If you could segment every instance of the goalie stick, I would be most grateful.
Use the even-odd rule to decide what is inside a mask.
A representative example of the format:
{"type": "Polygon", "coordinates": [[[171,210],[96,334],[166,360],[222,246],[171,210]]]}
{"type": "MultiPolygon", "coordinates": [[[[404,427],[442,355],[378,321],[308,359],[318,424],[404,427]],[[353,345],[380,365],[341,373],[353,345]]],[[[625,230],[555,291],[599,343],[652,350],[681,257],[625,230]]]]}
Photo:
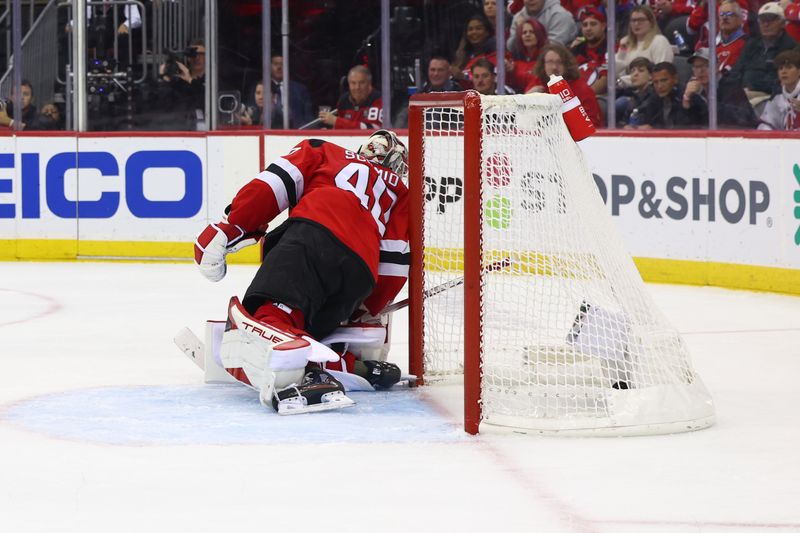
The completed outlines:
{"type": "MultiPolygon", "coordinates": [[[[454,279],[435,286],[423,292],[423,297],[428,298],[462,285],[465,282],[464,275],[454,279]]],[[[408,306],[410,302],[409,297],[402,300],[388,305],[378,313],[378,317],[395,312],[408,306]]],[[[484,273],[499,271],[511,266],[512,262],[510,258],[505,258],[488,264],[483,270],[484,273]]]]}
{"type": "Polygon", "coordinates": [[[205,349],[204,342],[197,337],[188,327],[184,327],[174,337],[174,342],[179,349],[202,370],[205,370],[205,361],[204,357],[205,349]]]}

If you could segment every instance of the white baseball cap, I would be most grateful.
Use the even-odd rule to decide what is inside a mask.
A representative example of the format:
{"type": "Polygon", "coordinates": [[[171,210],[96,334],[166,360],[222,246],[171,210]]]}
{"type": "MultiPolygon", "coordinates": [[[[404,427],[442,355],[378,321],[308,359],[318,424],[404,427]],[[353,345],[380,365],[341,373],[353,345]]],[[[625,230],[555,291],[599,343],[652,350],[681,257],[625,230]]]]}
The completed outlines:
{"type": "Polygon", "coordinates": [[[707,47],[703,47],[697,50],[696,50],[694,54],[688,59],[688,64],[693,64],[696,59],[703,59],[707,62],[710,62],[709,50],[707,47]]]}
{"type": "Polygon", "coordinates": [[[774,15],[778,17],[783,20],[784,18],[784,8],[780,6],[780,4],[776,2],[770,2],[765,4],[759,9],[758,14],[759,18],[763,15],[774,15]]]}

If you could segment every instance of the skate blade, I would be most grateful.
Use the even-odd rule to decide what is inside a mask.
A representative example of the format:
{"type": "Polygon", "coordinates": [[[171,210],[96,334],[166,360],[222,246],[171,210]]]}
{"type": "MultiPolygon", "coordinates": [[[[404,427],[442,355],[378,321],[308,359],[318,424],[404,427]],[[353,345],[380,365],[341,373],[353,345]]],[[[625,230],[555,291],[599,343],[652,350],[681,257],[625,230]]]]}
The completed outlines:
{"type": "Polygon", "coordinates": [[[278,404],[278,415],[292,415],[333,410],[355,406],[355,401],[340,392],[326,394],[323,398],[323,402],[311,405],[306,405],[299,402],[282,402],[278,404]]]}

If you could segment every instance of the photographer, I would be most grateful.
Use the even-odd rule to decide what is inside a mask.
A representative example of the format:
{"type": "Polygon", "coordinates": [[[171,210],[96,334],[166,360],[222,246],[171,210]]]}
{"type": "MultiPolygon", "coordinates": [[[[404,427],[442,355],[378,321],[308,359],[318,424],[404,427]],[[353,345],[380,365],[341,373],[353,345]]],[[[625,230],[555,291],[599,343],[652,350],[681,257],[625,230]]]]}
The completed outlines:
{"type": "MultiPolygon", "coordinates": [[[[21,98],[23,107],[21,117],[20,129],[25,129],[26,125],[32,123],[36,116],[37,110],[33,103],[33,89],[30,81],[23,79],[21,83],[21,98]]],[[[13,102],[15,95],[13,91],[10,99],[6,101],[0,99],[0,126],[6,126],[10,128],[14,127],[15,114],[13,102]]]]}
{"type": "Polygon", "coordinates": [[[205,96],[205,46],[202,39],[193,39],[183,53],[181,58],[171,53],[166,62],[160,65],[159,70],[160,81],[158,90],[159,96],[158,101],[161,107],[163,117],[168,119],[167,129],[174,129],[180,124],[175,124],[178,115],[187,120],[186,129],[195,129],[198,121],[204,120],[205,96]]]}
{"type": "Polygon", "coordinates": [[[169,82],[178,79],[183,80],[186,84],[191,84],[197,80],[204,84],[205,70],[205,48],[203,39],[193,39],[183,52],[184,62],[178,61],[177,57],[173,55],[164,63],[159,66],[159,73],[163,80],[169,82]]]}

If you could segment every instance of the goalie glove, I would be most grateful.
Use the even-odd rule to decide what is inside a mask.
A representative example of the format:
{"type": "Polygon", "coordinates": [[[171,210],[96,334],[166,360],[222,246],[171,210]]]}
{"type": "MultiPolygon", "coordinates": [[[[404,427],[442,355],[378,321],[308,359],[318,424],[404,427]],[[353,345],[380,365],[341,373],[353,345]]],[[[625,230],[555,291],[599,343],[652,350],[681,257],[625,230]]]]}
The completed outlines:
{"type": "Polygon", "coordinates": [[[195,261],[201,273],[211,281],[217,282],[224,278],[227,268],[225,256],[229,253],[236,252],[246,247],[257,243],[265,233],[261,231],[247,233],[239,226],[223,222],[219,222],[208,226],[198,235],[194,249],[195,261]]]}

